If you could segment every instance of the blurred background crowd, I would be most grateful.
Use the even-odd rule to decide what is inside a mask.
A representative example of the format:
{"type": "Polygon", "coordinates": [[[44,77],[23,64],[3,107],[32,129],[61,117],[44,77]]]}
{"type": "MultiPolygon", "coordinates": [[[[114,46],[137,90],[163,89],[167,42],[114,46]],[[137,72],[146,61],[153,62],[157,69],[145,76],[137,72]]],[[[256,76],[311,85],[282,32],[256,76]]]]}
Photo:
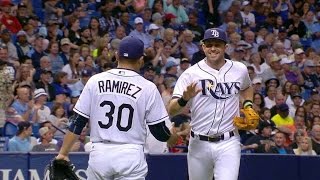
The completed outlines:
{"type": "MultiPolygon", "coordinates": [[[[226,58],[244,63],[247,67],[255,91],[253,108],[260,114],[261,120],[255,131],[240,131],[243,153],[268,153],[310,155],[320,154],[320,26],[320,2],[313,0],[252,0],[248,1],[232,0],[63,0],[0,0],[0,131],[3,150],[24,152],[35,151],[58,151],[69,123],[68,118],[73,114],[72,109],[87,81],[92,75],[117,67],[115,54],[122,38],[129,35],[137,37],[143,41],[145,46],[145,65],[141,70],[141,75],[156,84],[166,106],[170,100],[175,83],[182,72],[205,57],[201,47],[201,41],[205,28],[218,27],[227,32],[229,44],[225,54],[226,58]]],[[[177,130],[181,136],[178,146],[168,150],[164,144],[152,139],[151,134],[147,140],[147,148],[149,152],[170,152],[175,153],[187,151],[189,131],[189,111],[187,106],[183,113],[171,118],[173,128],[177,130]]],[[[73,151],[90,151],[88,127],[83,130],[79,141],[73,146],[73,151]]]]}

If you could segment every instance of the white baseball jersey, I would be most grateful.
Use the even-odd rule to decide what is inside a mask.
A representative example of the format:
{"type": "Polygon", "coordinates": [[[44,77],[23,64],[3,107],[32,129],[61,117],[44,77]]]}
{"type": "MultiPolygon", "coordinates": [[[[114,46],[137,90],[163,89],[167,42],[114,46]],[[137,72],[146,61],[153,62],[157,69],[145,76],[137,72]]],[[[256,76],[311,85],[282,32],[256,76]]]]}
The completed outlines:
{"type": "Polygon", "coordinates": [[[209,67],[206,63],[206,57],[205,59],[187,69],[179,78],[174,89],[173,97],[182,97],[183,93],[186,89],[187,86],[196,81],[198,87],[203,89],[202,91],[190,100],[191,120],[191,127],[194,132],[205,135],[219,135],[234,129],[233,123],[233,119],[235,116],[239,116],[239,91],[247,88],[252,84],[248,74],[247,68],[244,64],[226,59],[226,62],[219,71],[209,67]]]}
{"type": "Polygon", "coordinates": [[[145,144],[146,134],[146,124],[151,125],[159,123],[169,118],[168,115],[157,88],[153,83],[147,80],[134,71],[125,69],[111,69],[111,70],[92,76],[85,86],[75,106],[74,111],[79,114],[89,119],[91,128],[90,139],[92,142],[107,141],[118,143],[141,144],[145,144]]]}

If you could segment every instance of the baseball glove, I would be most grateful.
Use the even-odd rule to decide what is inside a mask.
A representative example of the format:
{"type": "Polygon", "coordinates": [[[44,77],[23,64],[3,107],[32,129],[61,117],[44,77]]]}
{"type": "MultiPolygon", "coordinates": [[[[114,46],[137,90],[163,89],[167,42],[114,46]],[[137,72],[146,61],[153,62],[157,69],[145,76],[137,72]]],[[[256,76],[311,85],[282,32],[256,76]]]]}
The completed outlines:
{"type": "Polygon", "coordinates": [[[241,109],[241,111],[243,115],[243,117],[235,117],[233,121],[234,121],[234,124],[238,129],[243,130],[252,130],[256,128],[259,122],[260,117],[259,116],[251,107],[248,107],[244,109],[241,109]]]}
{"type": "Polygon", "coordinates": [[[56,159],[54,158],[49,164],[47,168],[48,171],[49,169],[49,179],[52,180],[79,180],[79,179],[75,173],[74,170],[74,165],[73,165],[69,162],[65,160],[60,159],[56,159]]]}

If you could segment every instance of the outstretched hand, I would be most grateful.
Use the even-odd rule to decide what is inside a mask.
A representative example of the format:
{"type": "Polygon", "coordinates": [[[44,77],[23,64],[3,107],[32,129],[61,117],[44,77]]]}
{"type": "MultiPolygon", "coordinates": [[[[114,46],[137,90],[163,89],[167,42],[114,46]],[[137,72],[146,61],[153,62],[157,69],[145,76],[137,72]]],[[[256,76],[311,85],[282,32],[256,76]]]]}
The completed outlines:
{"type": "Polygon", "coordinates": [[[201,90],[202,92],[202,89],[197,87],[197,83],[195,82],[194,82],[190,84],[183,93],[183,97],[182,98],[187,101],[188,101],[192,98],[196,96],[201,90]]]}
{"type": "Polygon", "coordinates": [[[69,162],[70,161],[68,157],[69,156],[61,155],[63,154],[58,154],[55,159],[60,160],[65,160],[69,162]]]}

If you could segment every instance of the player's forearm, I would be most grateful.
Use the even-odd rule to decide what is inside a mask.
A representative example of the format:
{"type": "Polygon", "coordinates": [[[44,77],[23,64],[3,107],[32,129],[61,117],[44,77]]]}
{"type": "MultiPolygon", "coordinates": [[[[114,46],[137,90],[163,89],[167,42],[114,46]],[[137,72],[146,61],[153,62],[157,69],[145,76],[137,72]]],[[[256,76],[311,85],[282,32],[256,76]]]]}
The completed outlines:
{"type": "Polygon", "coordinates": [[[178,114],[183,108],[183,107],[179,105],[178,100],[179,99],[172,99],[169,104],[168,108],[168,112],[170,116],[174,116],[178,114]]]}
{"type": "Polygon", "coordinates": [[[73,133],[69,131],[68,131],[64,138],[62,147],[61,148],[59,152],[59,154],[61,154],[65,156],[68,156],[69,152],[70,152],[71,148],[75,142],[78,138],[79,137],[78,135],[73,133]]]}
{"type": "Polygon", "coordinates": [[[254,91],[252,86],[251,86],[246,89],[242,91],[240,91],[240,94],[244,100],[244,101],[247,100],[253,101],[253,97],[254,91]]]}

